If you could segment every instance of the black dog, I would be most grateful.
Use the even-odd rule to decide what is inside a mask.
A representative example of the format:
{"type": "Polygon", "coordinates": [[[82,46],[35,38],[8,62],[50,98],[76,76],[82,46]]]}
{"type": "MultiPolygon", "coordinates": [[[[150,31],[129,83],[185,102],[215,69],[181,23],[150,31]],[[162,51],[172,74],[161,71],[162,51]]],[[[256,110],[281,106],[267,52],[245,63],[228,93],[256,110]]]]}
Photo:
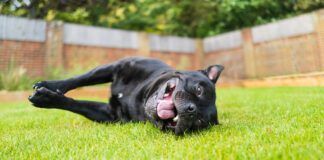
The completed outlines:
{"type": "Polygon", "coordinates": [[[142,121],[149,120],[162,130],[173,130],[177,135],[182,134],[186,131],[191,131],[205,128],[214,124],[218,124],[217,112],[215,103],[216,97],[215,88],[215,84],[224,67],[219,65],[210,66],[206,70],[192,71],[178,71],[171,68],[164,63],[156,59],[134,58],[126,58],[111,64],[98,67],[83,75],[64,80],[39,82],[34,85],[35,92],[28,98],[34,106],[42,108],[56,108],[71,111],[82,115],[93,121],[102,122],[115,122],[120,121],[124,122],[133,121],[142,121]],[[105,103],[75,100],[64,96],[64,93],[75,88],[85,86],[103,83],[111,82],[111,95],[109,103],[105,103]]]}

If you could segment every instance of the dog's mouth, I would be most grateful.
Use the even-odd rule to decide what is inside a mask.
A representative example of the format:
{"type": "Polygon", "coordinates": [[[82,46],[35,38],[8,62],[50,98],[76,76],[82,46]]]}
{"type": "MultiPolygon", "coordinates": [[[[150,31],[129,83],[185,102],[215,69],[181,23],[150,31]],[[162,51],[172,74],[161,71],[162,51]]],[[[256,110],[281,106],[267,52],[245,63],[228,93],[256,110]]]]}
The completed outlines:
{"type": "Polygon", "coordinates": [[[161,99],[158,100],[157,110],[157,114],[159,118],[163,121],[165,127],[169,129],[174,129],[177,125],[179,118],[176,107],[173,100],[173,95],[177,84],[177,80],[176,79],[172,79],[167,82],[165,90],[163,95],[161,99]]]}

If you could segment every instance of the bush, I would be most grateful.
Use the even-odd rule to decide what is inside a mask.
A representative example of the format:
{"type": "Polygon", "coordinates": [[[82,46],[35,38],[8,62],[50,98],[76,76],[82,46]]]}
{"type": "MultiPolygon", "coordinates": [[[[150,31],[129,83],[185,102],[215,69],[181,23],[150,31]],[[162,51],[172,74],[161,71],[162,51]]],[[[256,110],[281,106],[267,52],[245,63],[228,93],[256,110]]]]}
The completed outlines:
{"type": "Polygon", "coordinates": [[[0,89],[12,91],[13,90],[21,90],[30,89],[32,84],[36,81],[37,81],[37,78],[33,78],[29,77],[26,73],[26,69],[20,66],[21,67],[15,67],[11,66],[5,71],[0,73],[0,89]]]}

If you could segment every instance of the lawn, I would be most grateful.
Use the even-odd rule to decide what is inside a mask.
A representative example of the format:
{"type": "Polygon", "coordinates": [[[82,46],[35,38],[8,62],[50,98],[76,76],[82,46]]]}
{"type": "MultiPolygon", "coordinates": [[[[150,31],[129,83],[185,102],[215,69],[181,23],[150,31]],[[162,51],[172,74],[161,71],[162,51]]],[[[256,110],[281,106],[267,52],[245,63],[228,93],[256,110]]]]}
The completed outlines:
{"type": "Polygon", "coordinates": [[[324,88],[316,87],[280,87],[276,88],[261,88],[247,89],[241,88],[221,89],[217,90],[218,97],[217,101],[221,125],[215,126],[207,130],[193,134],[188,134],[182,137],[177,137],[170,133],[163,133],[148,123],[108,124],[100,124],[92,122],[78,115],[65,111],[40,109],[32,107],[28,102],[1,103],[0,108],[0,159],[124,159],[263,159],[323,159],[324,155],[324,125],[324,88]]]}

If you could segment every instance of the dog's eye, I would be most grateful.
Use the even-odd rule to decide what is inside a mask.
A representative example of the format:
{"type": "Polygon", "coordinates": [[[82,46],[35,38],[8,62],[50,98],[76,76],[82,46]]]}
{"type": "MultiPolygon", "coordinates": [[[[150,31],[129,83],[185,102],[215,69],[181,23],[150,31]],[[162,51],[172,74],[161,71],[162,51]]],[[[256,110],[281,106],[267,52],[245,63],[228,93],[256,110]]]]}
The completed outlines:
{"type": "Polygon", "coordinates": [[[196,91],[196,93],[198,96],[202,95],[202,87],[201,86],[197,86],[196,91]]]}

